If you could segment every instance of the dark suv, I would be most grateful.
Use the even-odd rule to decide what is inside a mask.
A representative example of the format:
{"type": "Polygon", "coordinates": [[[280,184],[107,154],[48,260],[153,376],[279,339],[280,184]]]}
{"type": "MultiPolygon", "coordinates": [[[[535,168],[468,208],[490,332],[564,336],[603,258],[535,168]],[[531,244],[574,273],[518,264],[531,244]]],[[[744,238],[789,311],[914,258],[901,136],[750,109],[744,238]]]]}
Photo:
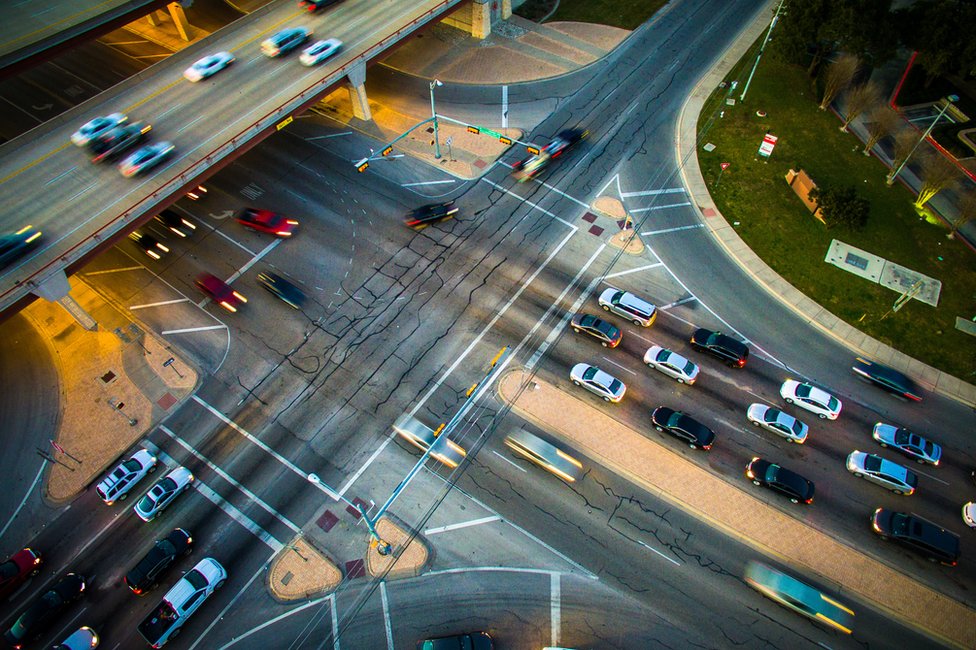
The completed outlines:
{"type": "Polygon", "coordinates": [[[4,634],[4,639],[10,647],[19,649],[42,633],[48,630],[55,616],[59,613],[70,603],[82,597],[86,586],[86,581],[84,577],[75,573],[68,573],[57,582],[52,588],[41,595],[32,604],[13,624],[4,634]]]}
{"type": "Polygon", "coordinates": [[[140,595],[151,589],[156,585],[161,574],[174,563],[178,557],[188,555],[192,550],[192,536],[187,530],[176,528],[164,538],[157,541],[152,549],[124,576],[124,582],[135,594],[140,595]]]}
{"type": "Polygon", "coordinates": [[[960,556],[960,541],[957,535],[933,523],[914,515],[878,508],[871,517],[872,529],[883,539],[892,539],[933,561],[937,561],[949,566],[955,566],[960,556]]]}
{"type": "Polygon", "coordinates": [[[92,162],[97,163],[104,161],[117,159],[146,139],[146,135],[151,129],[150,125],[141,122],[137,122],[128,125],[118,126],[89,143],[89,147],[93,155],[92,162]]]}
{"type": "Polygon", "coordinates": [[[695,349],[709,353],[721,360],[731,367],[745,367],[749,354],[749,347],[740,341],[722,333],[702,328],[696,330],[689,341],[695,349]]]}

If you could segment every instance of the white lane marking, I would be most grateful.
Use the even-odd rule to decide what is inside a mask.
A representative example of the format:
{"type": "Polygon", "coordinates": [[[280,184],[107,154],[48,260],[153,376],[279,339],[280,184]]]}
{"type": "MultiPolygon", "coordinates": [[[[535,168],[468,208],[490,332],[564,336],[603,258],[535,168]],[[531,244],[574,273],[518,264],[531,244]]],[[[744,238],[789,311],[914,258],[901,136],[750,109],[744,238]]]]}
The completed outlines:
{"type": "Polygon", "coordinates": [[[660,556],[661,557],[678,566],[680,566],[680,563],[657,550],[640,540],[637,540],[637,543],[660,556]]]}
{"type": "Polygon", "coordinates": [[[501,124],[502,128],[508,128],[508,86],[503,84],[501,90],[502,92],[502,99],[501,124]]]}
{"type": "Polygon", "coordinates": [[[659,262],[657,263],[648,265],[628,270],[622,271],[616,273],[610,274],[605,275],[602,279],[603,282],[611,278],[619,277],[628,274],[651,269],[663,266],[663,262],[659,262]]]}
{"type": "Polygon", "coordinates": [[[560,574],[554,573],[550,575],[550,606],[551,628],[551,642],[553,646],[557,645],[559,641],[561,622],[561,593],[560,574]]]}
{"type": "Polygon", "coordinates": [[[637,376],[637,373],[624,366],[617,362],[609,358],[610,357],[603,356],[602,359],[635,376],[637,376]]]}
{"type": "Polygon", "coordinates": [[[523,468],[513,461],[494,450],[491,451],[501,459],[510,464],[517,469],[527,474],[527,470],[523,468]]]}
{"type": "Polygon", "coordinates": [[[138,305],[131,305],[128,309],[132,311],[174,304],[189,302],[187,297],[182,298],[138,305]]]}
{"type": "Polygon", "coordinates": [[[659,307],[658,309],[663,310],[668,310],[674,307],[694,301],[699,300],[694,296],[689,296],[682,299],[659,307]]]}
{"type": "Polygon", "coordinates": [[[160,114],[154,118],[158,121],[160,120],[169,114],[181,108],[182,104],[176,104],[160,114]]]}
{"type": "Polygon", "coordinates": [[[628,332],[628,337],[635,337],[653,345],[656,344],[655,341],[640,334],[636,332],[628,332]]]}
{"type": "Polygon", "coordinates": [[[178,128],[177,133],[182,133],[183,131],[191,126],[201,119],[203,119],[204,115],[200,115],[199,117],[185,124],[179,129],[178,128]]]}
{"type": "Polygon", "coordinates": [[[46,460],[42,460],[41,465],[31,485],[27,490],[22,500],[0,532],[0,538],[2,538],[4,534],[17,516],[38,483],[45,468],[46,460]]]}
{"type": "Polygon", "coordinates": [[[628,212],[635,213],[641,213],[650,211],[654,211],[678,207],[690,206],[692,204],[689,202],[681,202],[672,204],[660,205],[633,209],[628,212]]]}
{"type": "Polygon", "coordinates": [[[224,238],[231,243],[237,246],[252,256],[256,254],[239,242],[219,230],[215,229],[212,231],[224,238]]]}
{"type": "MultiPolygon", "coordinates": [[[[270,559],[258,568],[248,581],[246,582],[225,607],[211,622],[189,648],[189,650],[194,650],[203,640],[217,624],[222,622],[226,614],[247,591],[253,582],[267,570],[270,559]]],[[[298,609],[289,611],[293,614],[298,609]]]]}
{"type": "Polygon", "coordinates": [[[470,521],[447,525],[435,528],[429,528],[424,531],[424,535],[430,535],[462,529],[468,527],[499,521],[501,521],[501,517],[497,515],[494,515],[470,521]]]}
{"type": "Polygon", "coordinates": [[[442,180],[419,182],[409,183],[405,183],[401,184],[401,187],[409,187],[429,185],[454,183],[458,182],[454,179],[450,179],[448,180],[442,180]]]}
{"type": "Polygon", "coordinates": [[[317,598],[285,612],[269,620],[262,623],[238,636],[229,642],[218,648],[218,650],[225,650],[232,647],[252,635],[255,634],[279,621],[298,613],[310,607],[318,605],[323,602],[329,600],[334,600],[334,594],[328,594],[330,595],[317,598]]]}
{"type": "MultiPolygon", "coordinates": [[[[309,474],[303,471],[290,461],[251,434],[246,430],[232,421],[214,407],[203,400],[197,395],[193,395],[192,399],[209,411],[216,417],[232,428],[237,431],[247,439],[283,464],[287,468],[307,481],[309,474]]],[[[319,482],[314,483],[310,482],[314,485],[327,494],[335,500],[339,500],[339,496],[323,483],[319,482]]]]}
{"type": "Polygon", "coordinates": [[[649,196],[665,194],[685,193],[685,188],[681,187],[677,188],[670,188],[655,190],[650,190],[620,193],[622,198],[649,196]]]}
{"type": "Polygon", "coordinates": [[[176,442],[192,455],[204,463],[215,473],[236,488],[263,509],[297,534],[301,533],[301,528],[292,522],[224,471],[184,440],[164,425],[159,425],[159,429],[176,442]]]}
{"type": "Polygon", "coordinates": [[[332,598],[330,602],[330,612],[332,624],[333,635],[333,646],[334,650],[339,650],[339,636],[338,632],[339,628],[338,624],[337,607],[337,598],[332,598]]]}
{"type": "Polygon", "coordinates": [[[381,580],[379,584],[384,622],[385,631],[386,635],[387,647],[390,650],[395,650],[392,637],[392,630],[389,609],[389,604],[387,596],[386,584],[386,580],[381,580]]]}
{"type": "MultiPolygon", "coordinates": [[[[499,566],[480,566],[478,567],[465,567],[430,571],[423,574],[426,577],[458,574],[468,572],[472,572],[476,573],[483,572],[489,573],[494,572],[503,573],[507,572],[540,575],[565,574],[569,572],[564,572],[542,569],[521,567],[499,566]]],[[[578,565],[575,565],[585,572],[585,577],[594,580],[599,580],[597,575],[587,572],[578,565]]]]}
{"type": "Polygon", "coordinates": [[[657,235],[700,228],[704,227],[704,224],[695,224],[686,226],[664,229],[653,231],[647,231],[640,233],[643,236],[648,236],[657,235]]]}
{"type": "Polygon", "coordinates": [[[45,183],[45,186],[50,185],[56,182],[60,179],[69,174],[73,172],[77,168],[72,168],[67,170],[59,175],[52,178],[45,183]]]}
{"type": "Polygon", "coordinates": [[[591,206],[588,204],[560,190],[554,186],[540,180],[532,179],[532,182],[539,184],[556,193],[576,203],[585,209],[590,210],[591,206]]]}
{"type": "Polygon", "coordinates": [[[313,141],[322,139],[326,139],[343,136],[350,135],[354,132],[351,131],[327,135],[319,136],[315,136],[304,138],[307,141],[313,141]]]}
{"type": "Polygon", "coordinates": [[[928,479],[939,482],[946,486],[951,484],[930,474],[913,468],[908,468],[915,473],[924,476],[928,479]]]}
{"type": "Polygon", "coordinates": [[[126,272],[136,270],[143,270],[147,268],[141,264],[136,266],[128,267],[123,267],[115,269],[110,269],[98,271],[88,272],[83,275],[86,277],[102,275],[111,274],[122,272],[126,272]]]}
{"type": "Polygon", "coordinates": [[[222,510],[246,529],[268,545],[275,553],[279,552],[284,548],[283,544],[233,505],[224,499],[221,495],[197,479],[193,484],[194,489],[222,510]]]}
{"type": "Polygon", "coordinates": [[[66,201],[66,203],[71,203],[75,199],[84,194],[97,185],[93,183],[86,187],[70,197],[66,201]]]}
{"type": "Polygon", "coordinates": [[[275,248],[282,243],[283,239],[277,239],[265,247],[265,248],[225,281],[228,285],[241,276],[249,269],[275,248]]]}
{"type": "Polygon", "coordinates": [[[520,196],[517,194],[495,183],[484,178],[480,179],[495,188],[542,212],[548,216],[562,223],[568,227],[578,230],[578,227],[559,217],[550,211],[545,209],[533,202],[520,196]]]}
{"type": "Polygon", "coordinates": [[[165,330],[161,332],[162,335],[166,335],[186,333],[190,333],[220,329],[228,329],[228,325],[220,324],[222,325],[204,326],[192,328],[188,328],[173,330],[165,330]]]}

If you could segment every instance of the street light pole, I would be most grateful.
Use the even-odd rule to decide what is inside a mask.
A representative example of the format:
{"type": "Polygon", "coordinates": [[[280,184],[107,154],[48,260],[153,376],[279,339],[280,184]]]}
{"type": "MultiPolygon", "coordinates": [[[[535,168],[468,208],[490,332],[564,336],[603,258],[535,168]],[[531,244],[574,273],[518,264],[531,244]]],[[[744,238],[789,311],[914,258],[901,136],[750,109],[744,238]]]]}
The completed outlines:
{"type": "Polygon", "coordinates": [[[902,160],[900,164],[889,173],[886,179],[886,183],[889,187],[893,184],[895,179],[919,146],[929,135],[939,121],[948,110],[951,104],[958,101],[959,97],[953,94],[946,97],[946,104],[913,147],[906,157],[902,160]]]}
{"type": "Polygon", "coordinates": [[[756,59],[744,86],[743,90],[740,96],[740,101],[744,102],[749,86],[757,68],[761,57],[770,38],[772,30],[777,22],[785,0],[780,0],[779,4],[769,26],[764,40],[757,55],[756,59]]]}
{"type": "Polygon", "coordinates": [[[435,106],[434,89],[437,86],[443,86],[443,83],[439,79],[435,79],[430,82],[430,97],[432,120],[433,120],[435,151],[435,158],[440,160],[441,156],[439,141],[438,122],[435,106]]]}

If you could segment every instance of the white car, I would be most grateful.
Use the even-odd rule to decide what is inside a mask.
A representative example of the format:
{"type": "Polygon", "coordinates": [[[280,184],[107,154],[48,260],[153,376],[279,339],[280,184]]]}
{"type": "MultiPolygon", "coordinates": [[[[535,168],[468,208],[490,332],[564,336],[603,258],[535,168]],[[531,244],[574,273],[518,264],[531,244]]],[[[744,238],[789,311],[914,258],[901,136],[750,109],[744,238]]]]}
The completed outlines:
{"type": "Polygon", "coordinates": [[[583,363],[579,363],[572,368],[570,376],[574,384],[583,387],[591,392],[600,396],[606,401],[617,403],[622,399],[626,391],[626,387],[624,383],[595,366],[583,363]]]}
{"type": "Polygon", "coordinates": [[[318,41],[304,50],[299,59],[302,64],[306,66],[314,66],[324,61],[339,52],[342,46],[342,42],[338,39],[332,38],[318,41]]]}
{"type": "Polygon", "coordinates": [[[655,321],[657,314],[656,307],[631,293],[608,287],[600,296],[598,302],[604,310],[612,312],[629,320],[640,326],[648,327],[655,321]]]}
{"type": "Polygon", "coordinates": [[[861,477],[888,489],[899,495],[912,495],[917,487],[917,475],[901,465],[875,455],[855,450],[847,457],[846,468],[857,477],[861,477]]]}
{"type": "Polygon", "coordinates": [[[693,385],[699,374],[699,366],[670,350],[655,345],[648,349],[644,356],[644,363],[650,367],[657,370],[681,383],[693,385]]]}
{"type": "Polygon", "coordinates": [[[962,517],[964,521],[969,527],[976,528],[976,502],[967,502],[962,508],[962,517]]]}
{"type": "Polygon", "coordinates": [[[782,384],[780,391],[781,396],[787,403],[796,405],[817,415],[822,419],[836,420],[842,409],[842,403],[837,398],[822,390],[807,383],[789,379],[782,384]]]}
{"type": "Polygon", "coordinates": [[[184,72],[184,77],[191,82],[197,82],[209,77],[225,68],[235,61],[235,57],[230,52],[222,51],[202,58],[184,72]]]}
{"type": "Polygon", "coordinates": [[[97,484],[95,489],[100,498],[108,505],[112,505],[117,500],[123,500],[127,498],[129,491],[147,475],[155,472],[158,459],[146,449],[140,449],[131,457],[123,462],[109,473],[102,481],[97,484]]]}
{"type": "Polygon", "coordinates": [[[84,146],[101,135],[122,124],[127,121],[127,116],[122,113],[114,113],[109,115],[95,118],[84,125],[71,136],[71,141],[78,146],[84,146]]]}
{"type": "Polygon", "coordinates": [[[92,650],[98,647],[100,640],[97,634],[92,628],[85,626],[80,628],[62,641],[60,645],[54,646],[54,650],[92,650]]]}
{"type": "Polygon", "coordinates": [[[186,467],[178,466],[153,486],[136,504],[133,509],[143,521],[148,522],[155,518],[180,494],[188,488],[194,479],[193,475],[186,467]]]}
{"type": "Polygon", "coordinates": [[[174,145],[170,142],[166,141],[162,141],[157,143],[144,146],[137,150],[120,163],[118,167],[121,174],[126,177],[131,177],[153,168],[167,158],[174,151],[174,145]]]}
{"type": "Polygon", "coordinates": [[[763,404],[753,403],[747,409],[747,419],[756,426],[760,426],[792,442],[802,444],[806,441],[808,434],[808,426],[804,423],[778,409],[763,404]]]}

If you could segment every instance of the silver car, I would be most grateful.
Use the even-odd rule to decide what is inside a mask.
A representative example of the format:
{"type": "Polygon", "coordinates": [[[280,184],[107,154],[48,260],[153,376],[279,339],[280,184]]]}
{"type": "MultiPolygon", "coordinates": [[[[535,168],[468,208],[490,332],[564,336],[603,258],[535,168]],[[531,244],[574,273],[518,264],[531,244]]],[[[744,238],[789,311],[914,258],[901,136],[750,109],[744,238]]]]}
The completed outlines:
{"type": "Polygon", "coordinates": [[[547,441],[523,429],[519,429],[505,438],[505,444],[517,454],[568,482],[575,482],[582,474],[582,465],[578,460],[547,441]]]}
{"type": "Polygon", "coordinates": [[[225,68],[235,61],[235,57],[229,52],[221,51],[203,58],[196,62],[184,72],[184,77],[191,82],[197,82],[209,77],[225,68]]]}
{"type": "MultiPolygon", "coordinates": [[[[402,414],[393,425],[395,432],[402,438],[425,453],[439,438],[434,431],[415,418],[407,414],[402,414]]],[[[452,468],[457,467],[465,458],[466,452],[462,447],[450,439],[446,439],[431,452],[430,457],[434,458],[452,468]]]]}
{"type": "Polygon", "coordinates": [[[148,522],[156,518],[176,497],[187,489],[194,480],[193,474],[186,467],[178,466],[153,486],[136,504],[133,509],[143,521],[148,522]]]}
{"type": "Polygon", "coordinates": [[[98,495],[107,505],[111,505],[116,501],[126,499],[130,491],[147,475],[155,472],[158,460],[152,453],[145,449],[140,449],[131,457],[123,462],[109,473],[102,481],[97,484],[95,490],[98,495]]]}
{"type": "Polygon", "coordinates": [[[580,386],[601,397],[606,401],[617,403],[622,399],[626,391],[626,387],[624,383],[607,373],[594,366],[580,362],[571,369],[570,377],[575,385],[580,386]]]}
{"type": "Polygon", "coordinates": [[[603,309],[619,315],[640,326],[648,327],[655,321],[657,314],[656,307],[631,293],[608,287],[600,296],[598,302],[603,309]]]}
{"type": "Polygon", "coordinates": [[[903,466],[873,454],[869,454],[855,450],[847,457],[846,468],[857,477],[861,477],[888,489],[898,495],[910,495],[914,493],[918,480],[915,474],[903,466]]]}
{"type": "Polygon", "coordinates": [[[300,64],[307,66],[313,66],[324,61],[339,52],[342,46],[342,42],[338,39],[332,38],[318,41],[304,50],[300,57],[300,64]]]}
{"type": "Polygon", "coordinates": [[[127,120],[127,116],[122,113],[114,113],[109,115],[95,118],[78,129],[71,137],[71,141],[78,146],[84,146],[118,126],[124,124],[127,120]]]}
{"type": "Polygon", "coordinates": [[[659,346],[655,345],[648,349],[644,356],[644,363],[648,366],[659,371],[681,383],[693,385],[699,374],[699,369],[697,365],[674,352],[659,346]]]}
{"type": "Polygon", "coordinates": [[[747,419],[755,425],[766,429],[792,442],[802,444],[806,441],[808,434],[808,426],[804,423],[778,409],[763,404],[755,403],[748,406],[747,419]]]}
{"type": "Polygon", "coordinates": [[[927,463],[937,467],[941,461],[942,447],[906,429],[879,422],[874,427],[872,437],[883,447],[891,447],[921,464],[927,463]]]}

